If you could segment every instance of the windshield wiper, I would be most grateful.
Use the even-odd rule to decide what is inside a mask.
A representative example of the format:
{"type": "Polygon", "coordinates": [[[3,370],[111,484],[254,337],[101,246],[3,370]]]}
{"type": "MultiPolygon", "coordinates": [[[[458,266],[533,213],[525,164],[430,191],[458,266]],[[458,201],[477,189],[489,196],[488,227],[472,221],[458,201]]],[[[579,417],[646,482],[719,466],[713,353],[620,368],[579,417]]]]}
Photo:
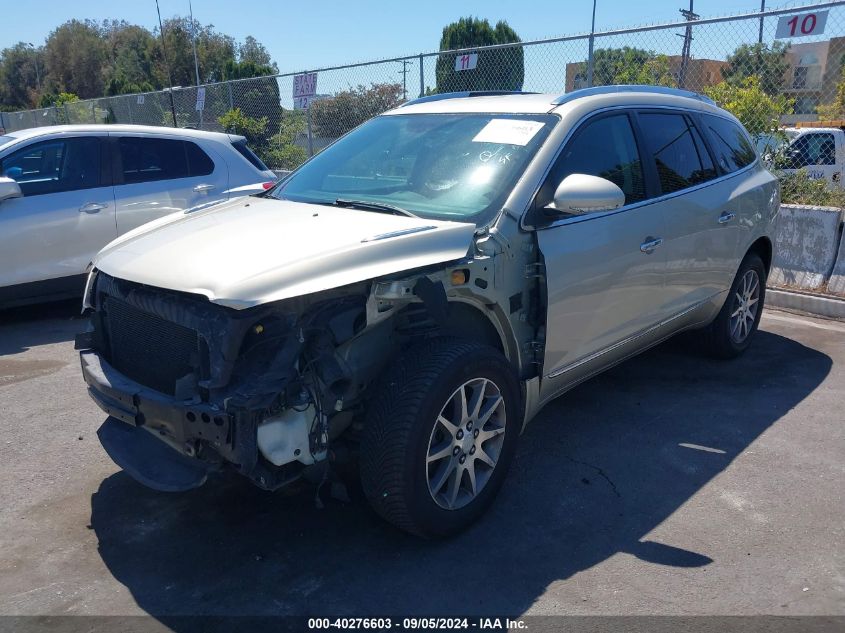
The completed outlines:
{"type": "Polygon", "coordinates": [[[348,208],[354,208],[371,211],[394,214],[409,217],[415,218],[419,217],[407,210],[397,206],[385,203],[369,201],[338,198],[334,201],[336,206],[348,208]]]}

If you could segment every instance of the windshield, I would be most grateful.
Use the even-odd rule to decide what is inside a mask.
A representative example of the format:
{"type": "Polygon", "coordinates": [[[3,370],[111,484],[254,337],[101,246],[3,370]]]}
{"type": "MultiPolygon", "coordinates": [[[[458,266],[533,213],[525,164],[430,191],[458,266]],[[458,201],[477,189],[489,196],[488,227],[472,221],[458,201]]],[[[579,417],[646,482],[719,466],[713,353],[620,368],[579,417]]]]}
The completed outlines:
{"type": "Polygon", "coordinates": [[[476,221],[500,209],[511,190],[558,119],[552,115],[422,114],[381,116],[371,120],[332,145],[302,167],[270,193],[272,197],[302,202],[335,204],[338,199],[392,205],[426,218],[462,221],[476,221]]]}

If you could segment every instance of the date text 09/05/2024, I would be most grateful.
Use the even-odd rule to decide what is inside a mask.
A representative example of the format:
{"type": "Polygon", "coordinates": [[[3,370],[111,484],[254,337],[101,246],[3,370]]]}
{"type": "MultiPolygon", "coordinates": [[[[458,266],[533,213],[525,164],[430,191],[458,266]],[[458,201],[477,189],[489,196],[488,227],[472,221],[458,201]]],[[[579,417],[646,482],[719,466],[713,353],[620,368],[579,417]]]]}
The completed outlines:
{"type": "Polygon", "coordinates": [[[473,629],[482,630],[520,630],[527,629],[526,623],[520,619],[488,617],[482,618],[449,618],[427,617],[412,617],[394,621],[392,618],[309,618],[308,625],[309,630],[335,629],[359,630],[363,629],[380,630],[389,630],[395,628],[405,630],[435,630],[450,629],[469,630],[473,629]]]}

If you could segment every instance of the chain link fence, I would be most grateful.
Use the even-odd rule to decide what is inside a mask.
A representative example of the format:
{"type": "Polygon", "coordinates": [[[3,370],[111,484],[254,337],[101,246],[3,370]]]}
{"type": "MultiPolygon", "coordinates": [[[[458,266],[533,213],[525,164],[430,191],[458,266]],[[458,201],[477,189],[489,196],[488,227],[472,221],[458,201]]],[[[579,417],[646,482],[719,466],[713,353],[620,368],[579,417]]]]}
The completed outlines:
{"type": "Polygon", "coordinates": [[[684,88],[706,94],[738,116],[755,137],[777,134],[777,127],[802,121],[845,119],[845,1],[809,4],[740,15],[710,18],[689,15],[690,20],[458,51],[437,52],[316,70],[316,88],[305,109],[295,109],[295,73],[81,101],[44,109],[0,113],[0,127],[10,130],[69,123],[120,123],[185,127],[242,134],[271,169],[292,169],[358,124],[409,99],[433,93],[466,90],[519,90],[560,94],[593,85],[622,84],[650,84],[684,88]]]}

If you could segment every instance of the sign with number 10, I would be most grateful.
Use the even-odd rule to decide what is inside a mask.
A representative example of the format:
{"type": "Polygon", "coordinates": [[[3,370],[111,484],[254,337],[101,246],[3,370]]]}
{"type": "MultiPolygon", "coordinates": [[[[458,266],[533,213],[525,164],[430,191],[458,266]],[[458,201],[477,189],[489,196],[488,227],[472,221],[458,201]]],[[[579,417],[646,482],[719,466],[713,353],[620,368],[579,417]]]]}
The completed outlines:
{"type": "Polygon", "coordinates": [[[809,13],[791,16],[783,16],[779,18],[775,39],[798,37],[823,34],[828,15],[828,11],[821,11],[819,12],[809,13]]]}

